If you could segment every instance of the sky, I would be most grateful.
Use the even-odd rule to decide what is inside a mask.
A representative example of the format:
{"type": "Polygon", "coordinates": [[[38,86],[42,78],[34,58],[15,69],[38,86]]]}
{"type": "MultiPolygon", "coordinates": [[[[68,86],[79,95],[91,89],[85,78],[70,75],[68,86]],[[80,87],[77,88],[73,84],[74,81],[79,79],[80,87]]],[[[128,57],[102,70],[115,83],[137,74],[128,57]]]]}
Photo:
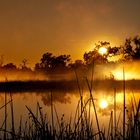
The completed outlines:
{"type": "Polygon", "coordinates": [[[132,37],[140,34],[140,21],[139,14],[140,4],[140,0],[0,0],[0,55],[4,57],[4,63],[14,62],[18,66],[24,58],[28,60],[28,65],[33,67],[35,63],[39,62],[41,57],[43,53],[47,52],[51,52],[55,55],[66,54],[70,54],[73,60],[78,59],[82,59],[84,52],[91,50],[98,41],[109,41],[113,45],[118,45],[122,44],[124,40],[128,37],[132,37]]]}

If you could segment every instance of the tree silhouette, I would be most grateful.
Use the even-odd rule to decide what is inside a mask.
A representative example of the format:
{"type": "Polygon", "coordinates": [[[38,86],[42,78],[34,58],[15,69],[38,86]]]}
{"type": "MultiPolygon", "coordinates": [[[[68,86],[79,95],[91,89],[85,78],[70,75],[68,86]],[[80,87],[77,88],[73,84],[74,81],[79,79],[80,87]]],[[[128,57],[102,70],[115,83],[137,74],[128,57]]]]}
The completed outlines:
{"type": "Polygon", "coordinates": [[[5,65],[4,64],[3,69],[8,70],[17,70],[17,69],[16,65],[12,63],[9,63],[5,65]]]}
{"type": "Polygon", "coordinates": [[[94,49],[88,52],[85,52],[83,56],[84,61],[80,60],[76,60],[74,63],[70,63],[71,57],[70,59],[70,55],[64,55],[54,56],[52,53],[48,52],[44,53],[41,58],[39,63],[36,63],[35,66],[35,71],[37,71],[41,70],[49,72],[53,71],[54,72],[58,70],[65,70],[67,69],[72,70],[73,68],[80,69],[84,70],[82,69],[88,68],[89,65],[90,67],[93,63],[96,64],[116,63],[116,62],[132,60],[136,60],[140,59],[140,37],[136,36],[136,37],[126,39],[124,45],[117,47],[119,46],[112,47],[109,42],[105,41],[101,41],[96,44],[95,45],[94,49]],[[105,53],[101,53],[100,50],[102,48],[106,48],[106,52],[105,53]],[[110,59],[111,58],[113,59],[110,59]]]}
{"type": "Polygon", "coordinates": [[[102,63],[108,63],[109,57],[111,58],[111,57],[115,56],[119,56],[121,57],[117,60],[114,61],[120,61],[124,60],[122,61],[135,60],[139,60],[140,58],[140,37],[138,36],[131,38],[127,38],[125,41],[124,45],[117,47],[116,46],[114,47],[110,46],[110,43],[105,41],[106,42],[101,41],[101,42],[98,43],[100,44],[95,44],[95,48],[91,51],[85,53],[84,56],[84,60],[87,66],[88,65],[89,65],[93,63],[101,64],[102,63]],[[102,55],[99,52],[99,48],[102,48],[100,47],[105,47],[107,49],[107,53],[106,53],[102,55]]]}
{"type": "Polygon", "coordinates": [[[41,68],[45,69],[52,68],[52,63],[55,57],[51,55],[53,54],[48,52],[44,54],[43,55],[41,59],[41,63],[40,64],[41,68]]]}
{"type": "Polygon", "coordinates": [[[22,66],[23,68],[27,67],[27,62],[28,60],[27,59],[23,59],[22,62],[22,66]]]}
{"type": "Polygon", "coordinates": [[[140,59],[140,37],[136,36],[137,37],[134,37],[132,41],[134,42],[134,55],[132,56],[134,60],[135,59],[140,59]]]}
{"type": "Polygon", "coordinates": [[[119,51],[120,47],[110,47],[109,45],[108,49],[108,53],[107,56],[110,57],[117,55],[121,54],[120,53],[119,51]]]}
{"type": "Polygon", "coordinates": [[[43,67],[42,69],[40,63],[36,63],[35,66],[34,70],[37,71],[42,71],[43,67]]]}
{"type": "Polygon", "coordinates": [[[101,41],[101,42],[98,43],[100,44],[95,44],[95,48],[91,51],[87,52],[85,52],[83,57],[86,64],[87,65],[91,65],[89,64],[95,63],[99,64],[106,63],[109,61],[107,59],[108,55],[108,51],[107,53],[102,55],[102,54],[99,53],[99,48],[104,47],[107,49],[108,48],[109,48],[110,43],[105,41],[106,42],[101,41]]]}
{"type": "Polygon", "coordinates": [[[23,72],[32,72],[32,69],[31,68],[27,66],[28,62],[28,60],[27,59],[23,59],[21,64],[20,65],[19,71],[20,70],[23,72]]]}
{"type": "Polygon", "coordinates": [[[43,54],[41,59],[39,64],[38,62],[35,66],[35,70],[42,70],[49,71],[53,71],[61,69],[63,69],[63,70],[67,68],[68,64],[69,63],[71,59],[70,60],[70,55],[65,55],[53,56],[53,54],[48,52],[44,54],[43,54]]]}
{"type": "Polygon", "coordinates": [[[140,37],[137,36],[133,38],[129,38],[125,40],[125,43],[123,47],[122,45],[123,49],[123,56],[125,60],[136,60],[140,59],[140,37]]]}
{"type": "Polygon", "coordinates": [[[56,67],[59,68],[65,68],[68,64],[68,63],[71,59],[70,60],[70,55],[61,55],[59,56],[54,58],[52,64],[53,66],[51,67],[56,68],[56,67]]]}
{"type": "Polygon", "coordinates": [[[86,66],[82,60],[75,60],[75,62],[74,63],[70,63],[68,67],[72,70],[75,70],[73,69],[78,70],[82,70],[84,73],[84,71],[86,68],[86,66]]]}

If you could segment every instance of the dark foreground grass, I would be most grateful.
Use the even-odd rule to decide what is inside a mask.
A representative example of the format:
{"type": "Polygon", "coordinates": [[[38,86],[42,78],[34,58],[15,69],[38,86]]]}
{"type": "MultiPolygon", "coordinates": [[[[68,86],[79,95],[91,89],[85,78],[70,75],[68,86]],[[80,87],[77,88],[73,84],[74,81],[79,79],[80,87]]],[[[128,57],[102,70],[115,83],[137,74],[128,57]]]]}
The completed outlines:
{"type": "MultiPolygon", "coordinates": [[[[89,99],[84,102],[83,96],[83,92],[80,86],[79,82],[78,77],[76,83],[71,82],[69,83],[63,82],[59,83],[63,88],[68,84],[70,89],[73,85],[78,85],[79,93],[80,97],[76,107],[75,106],[75,110],[74,118],[70,117],[69,121],[64,119],[64,115],[60,118],[58,117],[57,110],[53,101],[53,96],[52,91],[50,95],[51,103],[51,121],[47,117],[47,112],[43,112],[41,106],[37,102],[37,111],[33,112],[31,108],[25,105],[29,117],[28,117],[26,122],[22,122],[22,116],[20,120],[19,128],[15,130],[14,118],[14,114],[13,99],[12,94],[10,94],[10,100],[8,103],[6,92],[5,95],[5,105],[0,108],[5,110],[5,118],[0,128],[0,137],[5,140],[9,139],[18,140],[139,140],[140,138],[140,100],[136,101],[134,96],[131,102],[131,110],[129,110],[129,114],[126,121],[124,121],[120,127],[117,123],[119,120],[119,118],[116,118],[116,101],[114,104],[114,111],[111,110],[109,122],[106,122],[106,125],[108,125],[107,129],[100,128],[100,123],[98,118],[98,114],[96,110],[96,106],[94,102],[93,89],[92,91],[93,79],[90,83],[86,78],[86,84],[88,88],[89,94],[89,99]],[[7,129],[7,107],[10,103],[11,109],[11,129],[7,129]],[[95,118],[91,115],[91,111],[93,111],[95,118]],[[92,118],[97,122],[94,124],[92,118]],[[97,128],[95,131],[95,127],[97,128]],[[119,128],[124,128],[122,129],[119,128]]],[[[28,84],[24,82],[8,82],[6,83],[1,83],[0,86],[2,90],[6,90],[6,86],[10,89],[19,89],[23,88],[32,89],[32,87],[37,88],[37,90],[39,86],[40,89],[44,87],[51,90],[53,88],[58,87],[58,83],[53,82],[54,83],[44,82],[28,82],[28,84]],[[1,86],[4,85],[4,88],[1,86]]],[[[122,113],[125,114],[124,111],[128,112],[125,108],[125,103],[124,105],[124,109],[122,113]]],[[[94,83],[95,88],[97,83],[94,83]]],[[[114,101],[115,101],[115,96],[116,93],[114,95],[114,101]]],[[[107,81],[112,83],[113,81],[107,81]]]]}
{"type": "MultiPolygon", "coordinates": [[[[125,138],[123,134],[123,133],[120,129],[115,123],[113,115],[113,111],[111,111],[110,120],[110,121],[105,123],[108,125],[108,129],[101,129],[99,125],[100,123],[98,119],[98,115],[96,111],[96,107],[93,99],[92,92],[89,84],[89,88],[90,96],[89,98],[85,103],[82,96],[82,94],[80,94],[80,98],[77,106],[75,109],[76,111],[74,115],[76,117],[72,118],[70,117],[69,121],[65,122],[63,114],[61,118],[58,118],[57,110],[55,106],[55,104],[53,104],[53,97],[51,92],[51,121],[47,119],[47,114],[46,112],[42,113],[42,107],[37,102],[37,110],[38,111],[34,112],[27,106],[25,106],[29,117],[28,117],[26,122],[22,122],[22,117],[20,120],[19,128],[15,131],[14,116],[13,99],[11,93],[10,96],[11,100],[7,103],[6,98],[7,98],[5,94],[5,98],[5,104],[6,105],[1,108],[5,109],[5,119],[2,125],[1,124],[0,133],[1,139],[26,140],[125,140],[139,140],[140,138],[140,99],[138,103],[137,104],[134,98],[131,102],[132,106],[132,110],[131,110],[128,118],[125,125],[125,138]],[[10,104],[11,108],[11,129],[8,130],[6,126],[7,124],[7,105],[10,104]],[[95,118],[96,122],[94,125],[89,112],[93,111],[90,107],[94,108],[95,118]],[[93,127],[93,126],[97,126],[97,130],[95,131],[93,127]],[[88,112],[87,110],[88,107],[88,112]]],[[[123,128],[123,123],[122,126],[123,128]]]]}

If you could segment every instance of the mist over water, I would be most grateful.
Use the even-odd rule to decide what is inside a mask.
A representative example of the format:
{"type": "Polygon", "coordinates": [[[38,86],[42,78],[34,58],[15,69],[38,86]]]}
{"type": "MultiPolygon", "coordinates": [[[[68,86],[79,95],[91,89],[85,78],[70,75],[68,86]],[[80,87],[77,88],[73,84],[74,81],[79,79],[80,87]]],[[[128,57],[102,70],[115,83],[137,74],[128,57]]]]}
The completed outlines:
{"type": "Polygon", "coordinates": [[[22,71],[15,71],[7,70],[3,70],[1,71],[0,72],[0,81],[7,81],[5,80],[12,81],[26,81],[33,80],[31,81],[36,80],[48,80],[47,74],[46,76],[44,73],[38,72],[38,73],[31,71],[32,72],[22,71]]]}
{"type": "Polygon", "coordinates": [[[125,76],[125,80],[140,79],[140,70],[139,65],[140,67],[140,61],[130,61],[128,62],[112,63],[100,65],[95,66],[94,69],[95,69],[94,74],[95,74],[94,77],[96,79],[101,79],[110,78],[114,78],[112,77],[113,75],[116,80],[122,80],[123,78],[123,69],[124,67],[125,76]]]}
{"type": "MultiPolygon", "coordinates": [[[[114,78],[116,80],[122,80],[123,78],[123,70],[124,68],[125,76],[125,80],[130,80],[134,79],[136,80],[140,79],[140,71],[139,67],[140,65],[140,61],[131,61],[127,62],[121,62],[113,63],[99,64],[95,65],[89,69],[85,70],[86,71],[79,70],[77,71],[78,77],[80,80],[85,78],[86,76],[90,80],[92,76],[92,70],[93,72],[93,76],[94,80],[99,80],[110,79],[114,78]]],[[[51,73],[44,72],[26,71],[0,70],[0,81],[5,81],[6,79],[9,81],[35,81],[39,80],[54,81],[60,81],[67,80],[71,81],[72,80],[76,80],[74,69],[66,72],[62,72],[60,69],[60,71],[56,73],[55,71],[50,74],[51,73]]]]}
{"type": "MultiPolygon", "coordinates": [[[[45,115],[47,113],[48,121],[51,122],[51,93],[52,95],[52,100],[56,110],[60,119],[64,113],[64,121],[68,121],[70,117],[74,118],[74,116],[80,97],[79,86],[83,96],[83,102],[86,103],[90,97],[90,94],[86,80],[86,77],[91,85],[91,83],[93,84],[92,89],[92,93],[101,126],[106,126],[106,122],[108,122],[111,112],[114,108],[114,88],[116,88],[116,107],[117,119],[120,113],[122,116],[123,102],[123,67],[125,72],[126,96],[126,104],[127,116],[128,118],[131,110],[132,110],[132,106],[131,102],[135,100],[136,103],[138,103],[140,96],[140,85],[139,87],[140,79],[140,68],[139,70],[140,61],[132,61],[134,62],[122,63],[115,63],[99,65],[96,65],[90,69],[85,72],[77,71],[77,79],[74,70],[67,73],[57,73],[59,74],[54,73],[50,74],[44,73],[28,72],[0,71],[0,82],[1,80],[0,86],[2,82],[8,80],[10,88],[7,86],[6,89],[10,89],[3,92],[2,87],[0,89],[1,90],[0,97],[0,106],[4,105],[5,94],[7,94],[7,101],[10,101],[10,92],[13,96],[14,109],[15,115],[16,125],[17,129],[19,125],[19,121],[21,116],[23,117],[23,122],[25,122],[28,117],[28,112],[24,105],[26,105],[32,109],[35,114],[36,112],[36,105],[38,101],[45,115]],[[107,107],[103,108],[100,105],[102,100],[105,100],[107,103],[107,107]],[[14,86],[11,86],[14,83],[18,84],[19,89],[14,89],[13,91],[14,86]],[[92,70],[93,72],[93,83],[92,80],[92,70]],[[78,78],[79,83],[76,83],[78,78]]],[[[91,106],[91,114],[94,124],[95,124],[94,108],[91,106]]],[[[4,119],[4,109],[0,109],[1,123],[4,119]]],[[[10,113],[10,104],[7,105],[8,111],[8,117],[9,123],[11,118],[10,113]]],[[[88,113],[89,104],[88,104],[86,108],[88,113]]],[[[10,122],[8,127],[11,128],[10,122]]],[[[119,123],[121,124],[122,119],[119,123]]]]}

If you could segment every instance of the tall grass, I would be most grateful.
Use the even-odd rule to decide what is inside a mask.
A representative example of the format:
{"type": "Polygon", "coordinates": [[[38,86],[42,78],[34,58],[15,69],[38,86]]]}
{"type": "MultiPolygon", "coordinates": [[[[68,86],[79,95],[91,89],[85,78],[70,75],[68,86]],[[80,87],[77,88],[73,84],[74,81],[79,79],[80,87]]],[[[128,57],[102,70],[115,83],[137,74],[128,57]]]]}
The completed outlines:
{"type": "MultiPolygon", "coordinates": [[[[119,127],[117,127],[117,123],[115,128],[114,127],[113,119],[114,121],[113,115],[113,111],[111,111],[108,129],[108,130],[105,129],[104,131],[100,129],[100,131],[95,131],[93,127],[93,122],[91,119],[89,124],[87,109],[88,106],[93,99],[90,97],[87,101],[83,103],[82,112],[78,114],[78,110],[82,110],[78,103],[74,119],[70,118],[69,120],[65,121],[65,117],[63,114],[61,118],[59,118],[57,113],[57,109],[53,103],[53,101],[52,101],[51,108],[51,115],[53,112],[52,122],[51,122],[45,118],[47,117],[43,114],[42,109],[39,104],[40,103],[37,103],[38,107],[38,116],[36,115],[37,113],[32,111],[32,109],[27,106],[25,106],[27,110],[29,117],[28,117],[26,122],[24,124],[21,117],[19,127],[15,132],[14,125],[14,119],[12,116],[11,123],[11,129],[9,130],[5,127],[6,121],[4,121],[4,125],[0,128],[0,132],[4,134],[3,140],[4,139],[20,139],[39,140],[43,139],[62,140],[68,140],[75,139],[82,140],[80,139],[87,140],[89,139],[94,140],[115,140],[124,139],[123,132],[120,131],[119,127]],[[113,130],[115,129],[115,133],[113,136],[113,130]],[[82,123],[81,125],[81,121],[82,119],[82,123]],[[56,119],[53,118],[56,117],[56,119]]],[[[129,117],[127,121],[127,126],[125,130],[125,135],[126,133],[125,139],[128,140],[139,140],[140,136],[139,132],[140,130],[140,118],[139,114],[140,110],[140,99],[136,107],[133,101],[132,102],[132,108],[133,110],[129,117]]],[[[50,99],[53,100],[53,93],[52,95],[52,99],[50,99]]],[[[13,113],[11,112],[14,116],[14,110],[13,113]]]]}
{"type": "Polygon", "coordinates": [[[123,99],[123,140],[125,140],[125,132],[126,134],[125,128],[125,124],[126,126],[125,121],[125,117],[126,115],[125,114],[126,110],[125,101],[126,96],[125,98],[126,94],[125,96],[126,92],[125,94],[125,72],[123,67],[123,96],[124,94],[123,99]]]}
{"type": "MultiPolygon", "coordinates": [[[[119,125],[120,117],[116,118],[116,105],[117,107],[116,98],[116,89],[114,86],[114,110],[111,110],[110,117],[108,124],[108,129],[101,129],[96,106],[94,99],[94,95],[92,89],[93,80],[91,80],[91,85],[86,77],[86,82],[88,89],[89,94],[89,98],[84,102],[82,90],[79,82],[77,72],[76,74],[77,82],[79,93],[79,100],[75,109],[74,119],[71,115],[69,120],[65,121],[65,115],[63,114],[60,119],[58,116],[57,109],[53,101],[53,95],[52,90],[50,95],[51,103],[50,107],[51,113],[51,122],[46,116],[47,112],[43,112],[42,108],[38,102],[36,112],[33,112],[31,108],[27,106],[25,106],[27,110],[28,117],[24,123],[21,116],[20,120],[19,127],[15,130],[14,110],[13,101],[14,100],[12,94],[10,94],[10,101],[7,101],[7,95],[5,92],[5,103],[0,109],[5,109],[5,118],[0,129],[0,133],[4,135],[1,138],[5,139],[24,140],[125,140],[123,139],[130,140],[140,140],[140,99],[137,104],[134,94],[131,99],[131,108],[127,121],[123,118],[122,129],[121,131],[119,125]],[[11,107],[11,128],[9,131],[7,128],[7,107],[9,104],[11,107]],[[93,119],[96,121],[97,130],[94,129],[95,124],[93,124],[93,119]],[[91,116],[91,111],[94,111],[95,117],[91,116]]],[[[124,114],[125,110],[126,112],[125,101],[124,103],[123,112],[121,112],[120,115],[123,113],[123,117],[127,118],[124,114]]],[[[125,90],[125,86],[124,89],[125,90]]]]}

